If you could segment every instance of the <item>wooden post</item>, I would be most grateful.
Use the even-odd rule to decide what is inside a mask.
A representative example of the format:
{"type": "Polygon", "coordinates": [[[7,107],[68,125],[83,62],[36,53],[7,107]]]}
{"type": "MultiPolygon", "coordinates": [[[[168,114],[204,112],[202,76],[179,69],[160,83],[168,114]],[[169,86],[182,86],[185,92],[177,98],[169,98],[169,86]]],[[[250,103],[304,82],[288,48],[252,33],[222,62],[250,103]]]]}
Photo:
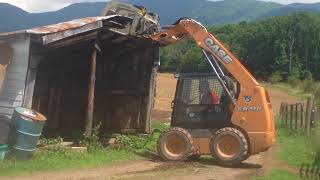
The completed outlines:
{"type": "Polygon", "coordinates": [[[281,128],[285,127],[284,126],[284,104],[282,101],[280,108],[280,112],[279,112],[281,120],[281,128]]]}
{"type": "Polygon", "coordinates": [[[290,105],[290,128],[292,131],[293,127],[293,105],[290,105]]]}
{"type": "Polygon", "coordinates": [[[279,114],[281,115],[283,110],[283,101],[280,106],[279,114]]]}
{"type": "Polygon", "coordinates": [[[298,104],[295,104],[295,130],[299,129],[298,128],[298,104]]]}
{"type": "Polygon", "coordinates": [[[304,111],[304,104],[300,104],[301,108],[301,113],[300,111],[301,115],[300,120],[300,126],[301,124],[300,129],[304,130],[303,129],[303,125],[304,111]]]}
{"type": "Polygon", "coordinates": [[[286,119],[286,123],[285,127],[288,128],[288,105],[286,102],[285,107],[285,111],[286,109],[285,113],[286,119]]]}
{"type": "Polygon", "coordinates": [[[312,108],[311,118],[309,119],[311,119],[310,122],[310,128],[312,128],[312,129],[316,127],[315,125],[317,117],[317,108],[318,107],[314,106],[312,108]]]}
{"type": "Polygon", "coordinates": [[[308,136],[310,133],[310,122],[311,114],[313,103],[314,97],[309,97],[307,100],[307,106],[305,120],[305,132],[308,136]]]}
{"type": "Polygon", "coordinates": [[[96,65],[97,51],[98,50],[94,49],[90,61],[90,67],[91,67],[89,83],[88,94],[88,105],[86,114],[85,125],[85,137],[90,137],[92,134],[93,119],[94,105],[95,88],[96,72],[96,65]]]}

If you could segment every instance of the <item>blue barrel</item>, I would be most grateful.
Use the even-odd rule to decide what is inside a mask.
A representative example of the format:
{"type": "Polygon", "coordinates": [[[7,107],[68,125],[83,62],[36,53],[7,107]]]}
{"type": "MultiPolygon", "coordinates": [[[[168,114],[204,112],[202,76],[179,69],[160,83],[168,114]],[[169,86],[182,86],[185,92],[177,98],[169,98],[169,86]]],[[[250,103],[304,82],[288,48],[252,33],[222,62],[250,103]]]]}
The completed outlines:
{"type": "Polygon", "coordinates": [[[7,145],[3,144],[0,144],[0,161],[5,159],[6,154],[9,149],[7,145]]]}
{"type": "Polygon", "coordinates": [[[38,140],[41,135],[45,121],[47,120],[45,116],[35,111],[20,107],[19,107],[15,109],[15,110],[12,117],[15,127],[15,133],[14,140],[11,153],[10,153],[12,157],[18,160],[24,160],[28,159],[32,157],[34,151],[35,151],[38,140]]]}

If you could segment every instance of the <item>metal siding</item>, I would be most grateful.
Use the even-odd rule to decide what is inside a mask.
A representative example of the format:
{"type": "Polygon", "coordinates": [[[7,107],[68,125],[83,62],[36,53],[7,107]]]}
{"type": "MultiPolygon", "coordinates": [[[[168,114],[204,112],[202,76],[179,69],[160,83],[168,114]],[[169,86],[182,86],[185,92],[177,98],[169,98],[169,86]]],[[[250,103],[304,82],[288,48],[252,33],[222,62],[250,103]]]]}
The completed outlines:
{"type": "Polygon", "coordinates": [[[11,62],[7,69],[6,76],[3,86],[3,90],[0,96],[0,115],[11,116],[14,108],[22,105],[22,101],[24,93],[25,83],[26,76],[28,67],[29,49],[30,41],[28,38],[27,40],[15,41],[11,42],[10,45],[13,50],[13,54],[11,62]]]}

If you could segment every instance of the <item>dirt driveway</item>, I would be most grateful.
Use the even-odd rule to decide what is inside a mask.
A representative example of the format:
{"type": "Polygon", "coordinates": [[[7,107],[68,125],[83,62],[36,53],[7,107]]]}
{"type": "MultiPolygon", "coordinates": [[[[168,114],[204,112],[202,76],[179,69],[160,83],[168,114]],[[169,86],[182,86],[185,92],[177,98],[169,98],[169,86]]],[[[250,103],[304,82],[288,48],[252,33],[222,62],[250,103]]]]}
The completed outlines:
{"type": "Polygon", "coordinates": [[[253,156],[243,163],[240,167],[234,168],[228,168],[217,166],[209,157],[205,157],[196,162],[170,163],[166,163],[158,161],[146,160],[134,161],[111,166],[87,169],[69,171],[44,173],[28,176],[11,178],[2,178],[9,180],[85,180],[90,179],[94,180],[111,179],[130,179],[134,180],[147,179],[172,179],[191,180],[195,179],[200,180],[205,180],[216,179],[220,180],[243,179],[250,179],[250,177],[263,174],[275,164],[273,160],[274,149],[269,150],[269,151],[253,156]]]}

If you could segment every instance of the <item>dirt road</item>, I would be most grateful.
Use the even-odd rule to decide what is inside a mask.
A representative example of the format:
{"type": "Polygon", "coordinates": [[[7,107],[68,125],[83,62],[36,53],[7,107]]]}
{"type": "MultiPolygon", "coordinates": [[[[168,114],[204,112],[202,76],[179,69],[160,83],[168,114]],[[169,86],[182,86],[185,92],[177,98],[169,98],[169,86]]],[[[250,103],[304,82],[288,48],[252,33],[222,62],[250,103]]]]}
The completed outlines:
{"type": "MultiPolygon", "coordinates": [[[[250,179],[254,176],[258,175],[262,175],[271,169],[276,167],[281,169],[285,169],[291,171],[295,171],[277,161],[275,157],[276,146],[267,151],[251,157],[238,168],[227,168],[218,166],[212,161],[210,157],[201,158],[199,162],[173,163],[164,163],[157,160],[153,160],[149,159],[124,163],[117,165],[96,168],[59,172],[52,172],[21,177],[12,178],[6,178],[10,180],[77,180],[92,179],[96,180],[103,179],[130,179],[134,180],[147,179],[161,179],[172,180],[176,179],[191,180],[195,179],[200,180],[220,180],[243,179],[250,179]]],[[[171,74],[158,74],[157,96],[153,115],[153,119],[157,121],[168,121],[171,114],[171,102],[174,96],[175,87],[176,81],[171,74]]],[[[294,97],[290,96],[283,92],[276,90],[269,90],[271,101],[275,111],[278,111],[282,101],[293,102],[297,101],[294,97]]]]}
{"type": "Polygon", "coordinates": [[[52,172],[20,177],[0,178],[0,179],[17,180],[81,180],[92,179],[96,180],[109,179],[130,179],[134,180],[147,179],[184,179],[189,180],[195,179],[199,180],[206,179],[206,180],[211,179],[227,180],[232,179],[249,179],[253,176],[263,174],[270,166],[272,162],[269,157],[273,154],[273,150],[251,157],[238,168],[226,168],[218,166],[208,157],[203,158],[197,162],[175,163],[164,163],[159,161],[147,160],[134,161],[111,166],[87,169],[59,172],[52,172]]]}
{"type": "Polygon", "coordinates": [[[180,179],[187,180],[191,180],[195,179],[200,180],[230,180],[237,179],[242,180],[250,179],[255,176],[263,175],[273,168],[284,169],[294,172],[296,171],[278,162],[274,156],[276,148],[275,146],[268,151],[251,157],[240,166],[235,168],[229,168],[218,166],[212,161],[210,157],[205,157],[196,162],[170,163],[166,163],[156,160],[146,160],[134,161],[111,166],[102,167],[87,169],[63,171],[64,172],[51,172],[20,177],[0,178],[2,180],[88,180],[124,179],[133,180],[148,179],[163,180],[161,179],[170,180],[180,179]]]}

